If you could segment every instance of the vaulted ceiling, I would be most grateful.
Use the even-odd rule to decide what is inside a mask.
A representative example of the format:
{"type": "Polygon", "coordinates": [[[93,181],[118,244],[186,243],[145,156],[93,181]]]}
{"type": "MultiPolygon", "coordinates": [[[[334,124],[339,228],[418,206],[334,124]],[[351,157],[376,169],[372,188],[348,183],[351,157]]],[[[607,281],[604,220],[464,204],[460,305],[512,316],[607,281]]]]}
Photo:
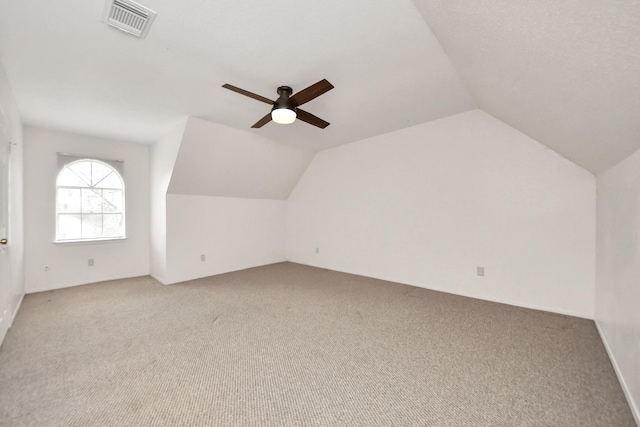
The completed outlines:
{"type": "Polygon", "coordinates": [[[319,150],[477,108],[481,108],[593,172],[603,171],[640,147],[640,2],[627,0],[513,1],[409,0],[326,0],[322,2],[239,0],[138,0],[158,14],[145,40],[115,30],[100,21],[104,0],[13,1],[0,0],[0,56],[25,124],[150,144],[190,115],[310,150],[319,150]],[[270,106],[221,88],[226,82],[275,100],[280,84],[300,90],[325,77],[336,88],[305,105],[304,109],[332,123],[324,131],[299,121],[287,127],[270,123],[258,130],[249,127],[268,112],[270,106]]]}
{"type": "Polygon", "coordinates": [[[591,171],[597,173],[615,164],[640,148],[640,2],[636,0],[503,0],[415,0],[423,17],[438,38],[479,107],[489,113],[591,171]]]}

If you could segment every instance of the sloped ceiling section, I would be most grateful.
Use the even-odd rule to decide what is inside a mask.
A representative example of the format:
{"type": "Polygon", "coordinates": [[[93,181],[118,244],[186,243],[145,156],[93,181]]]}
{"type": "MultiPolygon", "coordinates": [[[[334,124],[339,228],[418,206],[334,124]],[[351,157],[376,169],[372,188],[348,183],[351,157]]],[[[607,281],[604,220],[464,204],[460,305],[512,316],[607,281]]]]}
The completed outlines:
{"type": "Polygon", "coordinates": [[[314,2],[293,0],[192,0],[185,2],[170,0],[137,0],[158,13],[145,40],[136,38],[100,22],[104,1],[37,0],[0,2],[0,52],[24,122],[31,125],[151,144],[190,115],[293,145],[318,150],[474,109],[475,103],[462,84],[452,64],[410,0],[327,0],[314,2]],[[296,92],[324,78],[328,79],[336,88],[305,105],[304,109],[332,123],[325,131],[300,122],[285,127],[269,123],[259,130],[249,128],[269,111],[270,106],[221,88],[225,82],[275,100],[277,86],[288,85],[296,92]]]}
{"type": "Polygon", "coordinates": [[[625,0],[571,0],[567,1],[545,0],[536,1],[522,0],[499,1],[491,0],[414,0],[423,17],[447,52],[480,108],[534,138],[594,173],[605,170],[640,148],[640,2],[625,0]]]}
{"type": "Polygon", "coordinates": [[[262,199],[286,200],[313,158],[313,152],[278,142],[244,131],[196,118],[189,118],[187,122],[167,193],[177,194],[262,199]]]}

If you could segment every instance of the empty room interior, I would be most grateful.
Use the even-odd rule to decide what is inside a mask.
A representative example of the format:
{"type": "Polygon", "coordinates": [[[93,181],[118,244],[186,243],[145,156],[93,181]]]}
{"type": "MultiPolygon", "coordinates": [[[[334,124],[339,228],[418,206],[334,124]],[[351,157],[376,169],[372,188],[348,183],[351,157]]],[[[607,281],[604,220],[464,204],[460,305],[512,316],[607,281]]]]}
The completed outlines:
{"type": "Polygon", "coordinates": [[[0,426],[108,425],[633,426],[640,424],[640,1],[363,0],[308,2],[289,0],[161,0],[1,1],[0,17],[0,426]]]}

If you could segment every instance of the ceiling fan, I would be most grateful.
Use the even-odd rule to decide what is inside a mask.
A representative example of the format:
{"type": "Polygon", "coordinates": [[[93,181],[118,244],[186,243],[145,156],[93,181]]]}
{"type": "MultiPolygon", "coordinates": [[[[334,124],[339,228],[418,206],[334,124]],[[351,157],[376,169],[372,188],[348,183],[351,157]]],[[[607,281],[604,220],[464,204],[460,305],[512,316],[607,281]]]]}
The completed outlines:
{"type": "Polygon", "coordinates": [[[260,128],[272,120],[277,123],[282,124],[289,124],[294,122],[296,118],[305,122],[323,129],[327,127],[330,123],[325,121],[314,115],[298,108],[300,106],[310,101],[334,88],[334,86],[325,79],[320,81],[292,95],[292,89],[288,86],[281,86],[276,90],[280,97],[274,101],[267,98],[245,90],[229,84],[224,84],[222,87],[268,104],[272,105],[271,112],[262,118],[251,127],[253,128],[260,128]]]}

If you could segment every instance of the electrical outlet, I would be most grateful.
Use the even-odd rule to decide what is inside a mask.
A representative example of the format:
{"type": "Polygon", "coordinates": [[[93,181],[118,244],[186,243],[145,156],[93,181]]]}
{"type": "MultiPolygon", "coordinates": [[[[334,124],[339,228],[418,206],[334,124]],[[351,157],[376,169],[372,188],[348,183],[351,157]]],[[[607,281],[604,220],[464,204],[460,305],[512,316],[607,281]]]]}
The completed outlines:
{"type": "Polygon", "coordinates": [[[88,266],[94,266],[94,259],[88,259],[88,266]]]}
{"type": "Polygon", "coordinates": [[[201,254],[200,259],[202,262],[206,260],[206,258],[205,254],[201,254]]]}
{"type": "Polygon", "coordinates": [[[480,266],[478,266],[477,269],[477,276],[483,276],[485,275],[485,271],[484,267],[480,266]]]}
{"type": "Polygon", "coordinates": [[[316,252],[315,250],[316,254],[319,254],[319,247],[316,247],[316,252]]]}

